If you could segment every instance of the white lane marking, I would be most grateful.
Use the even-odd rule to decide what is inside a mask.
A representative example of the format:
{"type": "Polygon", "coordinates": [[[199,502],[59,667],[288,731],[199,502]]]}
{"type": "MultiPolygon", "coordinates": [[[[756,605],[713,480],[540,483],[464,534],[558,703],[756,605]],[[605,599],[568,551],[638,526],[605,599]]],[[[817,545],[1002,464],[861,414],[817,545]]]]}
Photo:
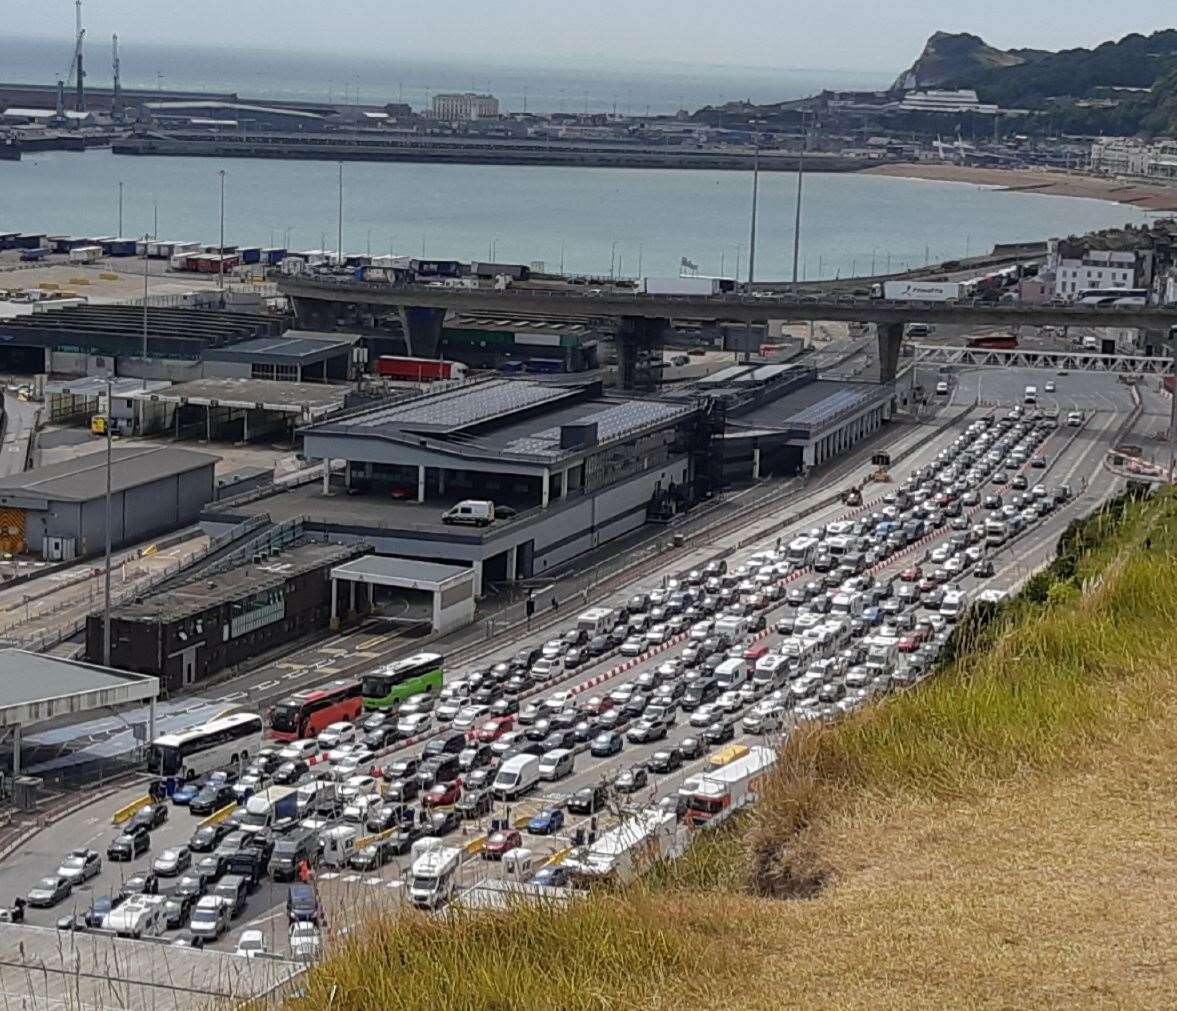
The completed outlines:
{"type": "Polygon", "coordinates": [[[280,684],[280,679],[272,679],[260,683],[254,686],[254,690],[261,691],[267,690],[280,684]]]}

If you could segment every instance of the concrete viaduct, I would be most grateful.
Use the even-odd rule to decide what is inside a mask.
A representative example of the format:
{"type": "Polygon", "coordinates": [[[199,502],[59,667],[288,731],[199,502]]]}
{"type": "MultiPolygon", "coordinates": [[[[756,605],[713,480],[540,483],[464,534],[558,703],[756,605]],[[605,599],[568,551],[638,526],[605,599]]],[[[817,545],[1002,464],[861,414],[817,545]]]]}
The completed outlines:
{"type": "Polygon", "coordinates": [[[617,318],[623,385],[634,348],[658,346],[671,320],[763,323],[770,319],[840,321],[877,324],[881,380],[890,381],[895,377],[905,325],[912,322],[988,326],[1074,326],[1136,328],[1168,331],[1177,325],[1177,306],[1103,308],[1077,305],[1019,305],[975,301],[950,303],[897,302],[840,295],[775,295],[657,296],[600,289],[557,291],[518,288],[502,290],[356,281],[350,278],[320,275],[278,277],[279,289],[292,298],[300,324],[312,329],[331,329],[329,302],[393,306],[400,309],[412,355],[435,356],[446,312],[617,318]]]}

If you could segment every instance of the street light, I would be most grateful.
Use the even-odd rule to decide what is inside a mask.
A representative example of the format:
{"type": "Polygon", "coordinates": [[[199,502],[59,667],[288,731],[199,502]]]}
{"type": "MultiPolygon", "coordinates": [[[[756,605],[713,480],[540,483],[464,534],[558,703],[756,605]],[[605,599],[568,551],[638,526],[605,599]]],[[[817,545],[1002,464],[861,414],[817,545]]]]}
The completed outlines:
{"type": "Polygon", "coordinates": [[[219,170],[220,184],[220,237],[218,267],[218,288],[223,291],[224,273],[224,195],[226,170],[219,170]]]}
{"type": "Polygon", "coordinates": [[[107,377],[107,404],[104,425],[106,441],[105,479],[105,551],[103,629],[103,664],[108,668],[111,664],[111,518],[112,510],[111,503],[112,433],[112,377],[107,377]]]}

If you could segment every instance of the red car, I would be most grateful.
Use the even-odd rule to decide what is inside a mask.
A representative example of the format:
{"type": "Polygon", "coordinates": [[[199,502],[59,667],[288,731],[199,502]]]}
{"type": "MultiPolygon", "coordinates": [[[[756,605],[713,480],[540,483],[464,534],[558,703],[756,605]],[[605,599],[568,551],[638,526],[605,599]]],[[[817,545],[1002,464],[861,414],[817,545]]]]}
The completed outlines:
{"type": "Polygon", "coordinates": [[[482,851],[482,858],[486,860],[501,860],[504,854],[510,850],[522,845],[522,837],[520,831],[513,830],[501,830],[494,833],[489,837],[482,851]]]}
{"type": "Polygon", "coordinates": [[[435,785],[428,790],[422,799],[422,807],[428,809],[451,806],[457,802],[461,795],[461,784],[458,779],[450,783],[440,783],[435,785]]]}
{"type": "Polygon", "coordinates": [[[597,696],[593,696],[579,707],[587,714],[585,715],[597,716],[611,708],[614,705],[608,697],[597,696]]]}
{"type": "Polygon", "coordinates": [[[396,500],[406,500],[417,498],[418,489],[414,487],[404,486],[396,486],[391,489],[390,497],[396,500]]]}
{"type": "Polygon", "coordinates": [[[478,741],[485,743],[492,743],[513,729],[514,721],[510,716],[492,718],[479,728],[476,735],[478,741]]]}
{"type": "Polygon", "coordinates": [[[922,569],[917,564],[902,571],[899,577],[906,582],[914,582],[918,580],[922,577],[922,569]]]}
{"type": "Polygon", "coordinates": [[[754,662],[768,653],[768,645],[759,643],[749,646],[745,651],[743,657],[746,661],[754,662]]]}
{"type": "Polygon", "coordinates": [[[907,653],[913,652],[918,648],[919,640],[913,635],[908,635],[900,639],[897,648],[900,652],[907,653]]]}

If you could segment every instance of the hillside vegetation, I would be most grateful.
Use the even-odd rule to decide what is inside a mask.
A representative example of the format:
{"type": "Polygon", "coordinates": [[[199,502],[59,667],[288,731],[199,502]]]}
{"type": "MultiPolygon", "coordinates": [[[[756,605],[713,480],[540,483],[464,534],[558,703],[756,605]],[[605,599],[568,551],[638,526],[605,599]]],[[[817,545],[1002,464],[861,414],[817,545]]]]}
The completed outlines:
{"type": "Polygon", "coordinates": [[[1177,779],[1171,773],[1177,758],[1177,499],[1167,493],[1141,503],[1121,502],[1068,531],[1057,562],[1015,602],[957,631],[954,662],[924,685],[829,729],[796,733],[760,806],[731,827],[706,836],[680,861],[621,894],[596,894],[568,909],[538,907],[498,914],[455,914],[447,923],[414,916],[377,922],[337,943],[329,960],[311,972],[305,996],[287,1002],[288,1011],[499,1008],[517,1011],[642,1008],[1168,1008],[1177,989],[1177,779]]]}

